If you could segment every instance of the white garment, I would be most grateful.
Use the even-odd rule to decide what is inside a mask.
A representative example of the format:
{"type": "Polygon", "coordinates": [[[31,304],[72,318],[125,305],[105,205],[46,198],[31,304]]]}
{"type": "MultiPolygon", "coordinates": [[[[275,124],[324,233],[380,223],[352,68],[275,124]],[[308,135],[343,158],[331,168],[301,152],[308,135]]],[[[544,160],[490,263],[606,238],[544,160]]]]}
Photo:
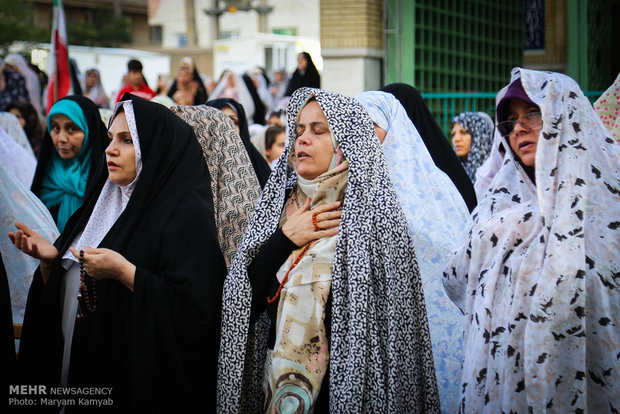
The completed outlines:
{"type": "MultiPolygon", "coordinates": [[[[534,184],[518,162],[505,139],[506,156],[487,193],[473,212],[473,225],[444,272],[444,284],[450,297],[467,316],[464,361],[460,409],[466,413],[527,412],[613,412],[620,409],[620,282],[620,148],[600,122],[589,101],[574,80],[560,74],[515,68],[512,74],[512,82],[520,77],[525,93],[541,109],[543,124],[537,143],[534,184]]],[[[506,92],[505,87],[498,95],[498,102],[506,92]]]]}
{"type": "Polygon", "coordinates": [[[254,102],[250,93],[244,82],[243,78],[239,75],[229,71],[227,71],[222,77],[209,97],[209,100],[213,100],[221,98],[230,98],[235,100],[243,106],[246,116],[248,125],[253,124],[253,117],[255,109],[254,102]],[[235,84],[234,88],[228,88],[228,79],[231,75],[234,79],[235,84]]]}
{"type": "Polygon", "coordinates": [[[37,161],[34,156],[22,147],[6,133],[4,129],[0,125],[0,164],[6,168],[11,174],[21,182],[24,187],[30,188],[35,173],[37,161]]]}
{"type": "Polygon", "coordinates": [[[449,301],[442,284],[442,272],[450,256],[465,233],[469,217],[469,212],[459,192],[448,176],[435,165],[421,137],[401,104],[392,94],[376,91],[360,93],[356,98],[369,113],[372,120],[387,133],[382,146],[391,179],[406,216],[421,274],[428,317],[441,406],[444,413],[453,413],[457,410],[462,354],[463,314],[449,301]]]}

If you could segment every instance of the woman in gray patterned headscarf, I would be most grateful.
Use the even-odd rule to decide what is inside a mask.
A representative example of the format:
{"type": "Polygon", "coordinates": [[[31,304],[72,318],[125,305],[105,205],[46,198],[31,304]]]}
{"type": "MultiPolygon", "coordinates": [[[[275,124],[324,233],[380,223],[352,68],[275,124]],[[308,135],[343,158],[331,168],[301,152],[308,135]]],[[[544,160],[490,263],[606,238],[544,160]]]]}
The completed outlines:
{"type": "Polygon", "coordinates": [[[277,164],[265,187],[225,281],[223,296],[222,331],[218,376],[218,412],[230,413],[281,410],[288,412],[439,412],[439,405],[429,332],[419,271],[405,217],[390,180],[379,141],[367,112],[352,98],[318,89],[302,88],[293,93],[287,112],[289,139],[282,159],[289,160],[277,164]]]}
{"type": "Polygon", "coordinates": [[[456,116],[453,120],[451,134],[453,146],[455,151],[472,182],[475,184],[476,178],[476,171],[484,162],[488,157],[492,146],[494,125],[492,120],[486,113],[480,112],[465,112],[456,116]]]}

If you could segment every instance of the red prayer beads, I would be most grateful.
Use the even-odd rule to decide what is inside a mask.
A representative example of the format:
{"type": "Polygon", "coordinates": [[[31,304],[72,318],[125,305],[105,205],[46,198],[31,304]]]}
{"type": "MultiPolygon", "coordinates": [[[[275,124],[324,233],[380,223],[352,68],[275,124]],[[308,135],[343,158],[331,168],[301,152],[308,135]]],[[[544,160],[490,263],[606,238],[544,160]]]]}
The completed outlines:
{"type": "MultiPolygon", "coordinates": [[[[314,241],[310,241],[303,249],[291,266],[288,270],[280,284],[276,293],[273,298],[266,297],[268,304],[272,304],[279,298],[281,291],[283,287],[286,283],[288,279],[290,273],[297,265],[302,258],[307,252],[310,248],[314,241]]],[[[313,214],[313,222],[314,220],[314,216],[313,214]]]]}

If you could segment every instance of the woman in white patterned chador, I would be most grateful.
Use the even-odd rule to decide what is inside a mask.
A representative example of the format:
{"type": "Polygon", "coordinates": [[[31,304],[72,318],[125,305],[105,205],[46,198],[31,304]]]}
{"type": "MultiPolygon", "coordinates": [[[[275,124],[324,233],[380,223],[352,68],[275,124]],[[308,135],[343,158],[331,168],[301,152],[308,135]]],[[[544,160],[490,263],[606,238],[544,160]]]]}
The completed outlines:
{"type": "Polygon", "coordinates": [[[301,88],[292,96],[287,113],[294,115],[288,120],[289,138],[285,152],[288,162],[280,162],[269,178],[225,282],[218,382],[218,411],[223,412],[255,412],[260,410],[292,413],[323,412],[439,412],[439,406],[431,346],[418,267],[405,216],[393,188],[372,122],[364,109],[353,99],[318,89],[301,88]]]}
{"type": "Polygon", "coordinates": [[[473,213],[473,227],[444,273],[444,284],[449,295],[467,316],[460,412],[615,412],[620,409],[620,225],[620,148],[605,129],[577,84],[565,75],[514,68],[510,85],[499,92],[497,110],[498,130],[507,149],[503,163],[484,198],[473,213]]]}

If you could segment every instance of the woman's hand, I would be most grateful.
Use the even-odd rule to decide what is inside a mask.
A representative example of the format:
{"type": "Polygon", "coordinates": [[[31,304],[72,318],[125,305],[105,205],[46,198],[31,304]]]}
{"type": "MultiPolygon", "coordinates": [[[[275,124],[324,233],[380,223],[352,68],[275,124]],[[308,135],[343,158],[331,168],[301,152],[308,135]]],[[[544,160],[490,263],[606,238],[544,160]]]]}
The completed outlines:
{"type": "Polygon", "coordinates": [[[44,237],[37,233],[21,222],[18,222],[14,224],[18,230],[14,233],[9,231],[8,235],[15,247],[34,258],[40,260],[46,260],[53,261],[58,255],[58,250],[48,241],[44,237]]]}
{"type": "MultiPolygon", "coordinates": [[[[136,268],[133,264],[126,259],[120,254],[112,250],[104,248],[86,248],[84,251],[84,270],[89,276],[95,279],[112,279],[117,280],[122,283],[133,292],[134,279],[136,268]]],[[[79,251],[74,248],[70,248],[71,253],[78,259],[80,259],[79,251]]]]}
{"type": "Polygon", "coordinates": [[[309,198],[297,211],[290,216],[282,228],[283,233],[296,245],[300,247],[311,241],[326,237],[330,237],[336,235],[340,224],[341,210],[339,210],[341,203],[337,202],[328,203],[317,207],[313,210],[309,210],[310,204],[309,198]],[[315,216],[316,224],[316,229],[313,221],[313,216],[315,216]]]}
{"type": "Polygon", "coordinates": [[[32,230],[22,222],[16,222],[15,225],[18,230],[14,233],[9,231],[8,235],[15,247],[21,251],[36,259],[40,260],[40,265],[41,275],[44,283],[46,283],[51,273],[52,265],[53,260],[58,256],[58,250],[48,241],[44,237],[32,230]]]}

